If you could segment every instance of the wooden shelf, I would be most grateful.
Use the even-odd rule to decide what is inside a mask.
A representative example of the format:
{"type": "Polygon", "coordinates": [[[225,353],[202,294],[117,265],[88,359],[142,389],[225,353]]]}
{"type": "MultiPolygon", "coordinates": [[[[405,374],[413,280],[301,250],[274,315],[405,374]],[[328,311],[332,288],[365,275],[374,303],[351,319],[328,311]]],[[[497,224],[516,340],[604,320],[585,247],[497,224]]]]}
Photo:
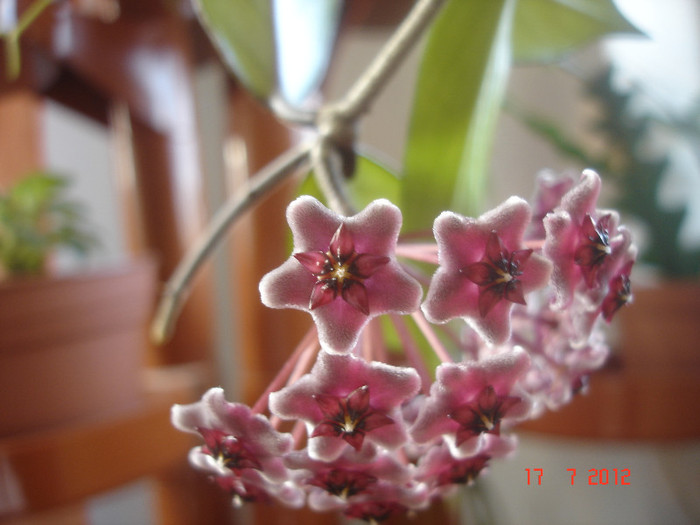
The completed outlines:
{"type": "Polygon", "coordinates": [[[192,402],[196,396],[194,375],[180,369],[159,372],[156,381],[150,381],[151,386],[143,404],[129,412],[101,419],[0,440],[0,494],[5,494],[0,500],[0,517],[8,514],[29,513],[73,504],[141,478],[157,475],[176,465],[187,465],[187,452],[195,443],[194,437],[175,430],[170,421],[170,407],[175,403],[192,402]]]}

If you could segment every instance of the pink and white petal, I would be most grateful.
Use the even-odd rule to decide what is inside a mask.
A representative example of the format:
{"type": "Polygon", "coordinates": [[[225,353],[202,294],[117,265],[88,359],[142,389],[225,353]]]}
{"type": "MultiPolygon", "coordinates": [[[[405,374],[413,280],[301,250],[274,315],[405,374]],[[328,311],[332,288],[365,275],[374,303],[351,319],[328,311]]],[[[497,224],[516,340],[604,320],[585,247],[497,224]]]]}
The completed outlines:
{"type": "Polygon", "coordinates": [[[497,345],[505,343],[510,337],[511,333],[510,314],[514,304],[506,300],[502,300],[495,304],[486,316],[482,317],[478,310],[474,313],[467,311],[463,318],[468,325],[473,329],[490,345],[497,345]]]}
{"type": "Polygon", "coordinates": [[[435,323],[445,323],[452,319],[469,315],[478,315],[478,302],[479,290],[478,286],[470,281],[464,276],[442,265],[433,276],[428,290],[426,299],[421,306],[423,312],[429,321],[435,323]]]}
{"type": "MultiPolygon", "coordinates": [[[[353,349],[357,342],[360,334],[365,325],[369,322],[370,317],[361,312],[341,298],[339,298],[310,312],[317,327],[319,339],[322,348],[330,352],[341,353],[346,353],[353,349]]],[[[372,307],[372,303],[370,298],[370,310],[372,307]]]]}
{"type": "Polygon", "coordinates": [[[328,250],[330,242],[342,221],[341,217],[327,208],[319,201],[311,196],[305,195],[297,198],[287,207],[287,220],[292,231],[295,252],[302,252],[318,250],[325,252],[328,250]]]}
{"type": "Polygon", "coordinates": [[[453,212],[446,211],[441,213],[435,220],[433,230],[438,246],[438,257],[440,266],[448,270],[455,272],[471,263],[478,261],[482,258],[486,241],[490,232],[482,230],[473,218],[467,218],[453,212]]]}
{"type": "Polygon", "coordinates": [[[445,402],[438,393],[439,385],[435,382],[431,388],[431,395],[422,406],[414,424],[410,427],[410,433],[412,437],[417,443],[422,444],[427,443],[442,436],[442,435],[454,432],[458,429],[458,424],[453,420],[447,416],[451,411],[453,407],[445,402]]]}
{"type": "Polygon", "coordinates": [[[283,483],[268,483],[265,487],[267,492],[277,499],[281,503],[286,506],[292,508],[299,508],[303,507],[306,499],[305,493],[297,484],[290,481],[287,481],[283,483]]]}
{"type": "Polygon", "coordinates": [[[218,461],[208,453],[203,452],[202,447],[193,447],[188,454],[188,462],[194,467],[205,472],[212,474],[224,476],[230,475],[232,472],[219,461],[218,461]]]}
{"type": "Polygon", "coordinates": [[[171,411],[171,421],[174,427],[181,431],[198,434],[198,428],[213,428],[219,420],[217,418],[201,400],[194,403],[183,405],[177,404],[172,406],[171,411]]]}
{"type": "Polygon", "coordinates": [[[316,278],[298,261],[294,257],[290,257],[282,265],[266,274],[259,283],[259,290],[262,302],[267,306],[273,308],[292,308],[308,311],[312,288],[316,282],[316,278]]]}
{"type": "Polygon", "coordinates": [[[577,184],[568,192],[562,198],[560,208],[568,212],[576,223],[580,224],[588,212],[592,214],[595,209],[597,201],[601,188],[601,178],[592,170],[588,169],[583,171],[577,184]]]}
{"type": "MultiPolygon", "coordinates": [[[[497,233],[503,246],[510,251],[520,248],[523,235],[530,221],[531,215],[530,205],[523,198],[512,196],[495,208],[485,213],[479,217],[478,222],[484,232],[490,234],[494,229],[497,233]]],[[[482,253],[485,246],[482,249],[482,253]]]]}
{"type": "Polygon", "coordinates": [[[563,308],[570,304],[573,296],[573,291],[581,276],[580,268],[574,263],[574,253],[577,241],[578,229],[567,212],[560,211],[546,216],[543,222],[546,234],[546,238],[543,250],[544,255],[553,263],[551,279],[556,293],[556,300],[554,306],[558,308],[563,308]]]}
{"type": "Polygon", "coordinates": [[[465,440],[458,445],[458,440],[454,434],[448,434],[444,436],[444,440],[448,447],[452,456],[457,459],[463,459],[474,456],[479,453],[484,449],[487,442],[486,437],[488,434],[483,433],[465,440]]]}
{"type": "Polygon", "coordinates": [[[399,208],[386,199],[377,199],[356,215],[346,219],[346,224],[352,233],[355,244],[355,250],[359,253],[366,253],[376,255],[393,255],[402,223],[402,216],[399,208]]]}
{"type": "Polygon", "coordinates": [[[307,447],[309,455],[312,459],[329,462],[338,459],[345,450],[350,446],[344,439],[337,437],[318,436],[309,439],[307,447]]]}
{"type": "Polygon", "coordinates": [[[405,444],[408,438],[406,430],[400,422],[394,417],[391,418],[395,420],[393,424],[376,429],[365,436],[366,439],[383,447],[389,450],[393,450],[398,448],[405,444]]]}
{"type": "MultiPolygon", "coordinates": [[[[414,368],[398,367],[379,362],[370,363],[350,355],[339,355],[322,352],[317,362],[318,368],[318,386],[326,393],[343,397],[360,387],[367,386],[369,392],[370,404],[376,411],[389,411],[417,393],[420,388],[420,379],[414,368]],[[343,377],[343,381],[338,380],[343,377]]],[[[315,370],[311,372],[316,374],[315,370]]]]}
{"type": "Polygon", "coordinates": [[[318,388],[316,378],[311,375],[307,374],[292,385],[270,394],[268,403],[271,413],[282,419],[289,420],[301,419],[301,420],[315,424],[319,422],[323,419],[323,414],[317,402],[315,402],[313,396],[320,393],[324,393],[324,391],[318,388]]]}
{"type": "Polygon", "coordinates": [[[524,293],[526,294],[534,290],[545,287],[549,282],[552,275],[553,265],[549,260],[537,254],[533,253],[528,260],[523,269],[523,273],[517,278],[522,284],[524,293]]]}
{"type": "Polygon", "coordinates": [[[265,453],[266,455],[279,456],[286,454],[293,448],[293,437],[289,434],[279,432],[273,428],[269,420],[260,414],[254,414],[248,406],[240,403],[229,403],[224,401],[225,405],[216,411],[221,410],[225,411],[220,417],[233,434],[246,440],[254,449],[258,453],[265,453]]]}
{"type": "Polygon", "coordinates": [[[370,313],[372,317],[386,313],[409,314],[419,309],[423,293],[421,285],[405,271],[394,260],[378,269],[373,276],[365,280],[365,286],[370,296],[370,313]]]}
{"type": "Polygon", "coordinates": [[[516,382],[530,369],[530,358],[526,351],[518,348],[510,352],[501,354],[481,360],[482,361],[454,364],[441,364],[436,371],[436,394],[445,398],[450,405],[461,404],[476,399],[485,387],[491,385],[499,396],[508,395],[516,382]]]}

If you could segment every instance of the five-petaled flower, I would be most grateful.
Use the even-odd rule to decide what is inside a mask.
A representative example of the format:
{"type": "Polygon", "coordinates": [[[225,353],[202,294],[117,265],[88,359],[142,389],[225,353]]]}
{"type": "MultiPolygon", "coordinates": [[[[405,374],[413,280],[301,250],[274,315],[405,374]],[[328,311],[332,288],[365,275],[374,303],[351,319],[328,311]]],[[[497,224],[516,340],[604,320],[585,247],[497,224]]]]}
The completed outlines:
{"type": "Polygon", "coordinates": [[[416,479],[427,484],[442,493],[448,493],[461,484],[471,484],[488,465],[491,459],[505,456],[515,449],[516,441],[514,437],[506,437],[491,435],[487,436],[486,442],[478,454],[461,458],[454,458],[444,442],[430,448],[427,453],[420,457],[417,464],[416,479]]]}
{"type": "Polygon", "coordinates": [[[240,403],[226,402],[222,388],[212,388],[206,392],[198,403],[172,406],[171,417],[174,426],[180,430],[201,435],[205,444],[191,449],[189,456],[191,465],[212,475],[219,486],[231,495],[235,503],[264,500],[270,496],[291,507],[300,507],[304,501],[304,492],[290,481],[289,472],[284,463],[283,457],[292,450],[293,436],[276,431],[267,419],[261,415],[253,413],[249,407],[240,403]]]}
{"type": "Polygon", "coordinates": [[[358,451],[368,440],[388,448],[395,448],[405,442],[406,434],[399,409],[400,405],[417,393],[420,387],[420,379],[415,369],[397,367],[378,362],[368,362],[348,354],[333,354],[322,351],[310,373],[305,375],[292,385],[270,395],[269,404],[271,411],[281,419],[299,419],[306,422],[311,436],[309,443],[309,453],[312,458],[330,461],[338,457],[349,444],[358,451]]]}
{"type": "Polygon", "coordinates": [[[472,263],[461,269],[465,276],[480,287],[478,304],[481,317],[486,317],[495,305],[500,301],[504,299],[514,303],[526,304],[523,293],[522,284],[519,278],[523,271],[522,269],[532,253],[532,249],[517,250],[509,253],[503,246],[497,233],[493,230],[488,239],[484,256],[481,261],[472,263]]]}
{"type": "Polygon", "coordinates": [[[521,348],[508,353],[495,356],[476,362],[454,363],[444,363],[437,368],[435,383],[431,387],[430,394],[411,429],[412,436],[418,443],[426,443],[438,437],[445,437],[453,455],[458,458],[470,457],[480,452],[487,442],[483,437],[487,434],[499,435],[501,423],[505,420],[519,420],[529,413],[532,404],[517,383],[530,367],[530,358],[521,348]]]}
{"type": "Polygon", "coordinates": [[[578,183],[562,197],[560,206],[544,218],[546,237],[543,253],[554,263],[552,278],[557,294],[556,307],[561,308],[569,306],[573,300],[575,290],[581,285],[594,303],[598,302],[605,293],[608,281],[630,249],[631,237],[628,231],[623,227],[618,227],[619,217],[616,212],[597,210],[596,205],[601,187],[600,177],[592,170],[584,170],[578,183]]]}
{"type": "Polygon", "coordinates": [[[369,387],[364,385],[349,393],[345,398],[324,394],[316,394],[312,396],[323,414],[324,419],[315,427],[311,437],[326,436],[333,436],[340,437],[357,450],[361,448],[366,434],[373,430],[393,423],[392,419],[386,415],[371,408],[369,403],[370,399],[369,387]]]}
{"type": "Polygon", "coordinates": [[[491,433],[499,435],[501,421],[512,407],[522,402],[521,397],[505,395],[498,395],[492,385],[486,385],[479,393],[474,400],[457,407],[447,415],[460,425],[456,433],[456,445],[460,446],[466,440],[483,433],[491,433]]]}
{"type": "Polygon", "coordinates": [[[410,465],[405,465],[389,451],[368,446],[359,451],[349,448],[338,458],[332,461],[321,461],[310,458],[306,450],[292,453],[287,457],[287,465],[297,471],[299,480],[303,482],[309,493],[309,506],[315,510],[322,511],[344,509],[353,502],[369,497],[378,490],[389,485],[407,486],[410,482],[413,472],[410,465]]]}
{"type": "Polygon", "coordinates": [[[435,220],[434,231],[438,246],[439,267],[432,279],[423,308],[426,317],[432,322],[443,323],[458,317],[464,318],[486,341],[497,344],[505,342],[510,335],[510,314],[513,303],[525,303],[524,294],[547,285],[550,273],[550,265],[548,261],[521,245],[523,234],[530,221],[530,207],[523,199],[511,197],[495,209],[476,219],[464,217],[452,212],[444,212],[435,220]]]}
{"type": "Polygon", "coordinates": [[[260,284],[262,303],[275,308],[294,308],[310,312],[317,326],[321,343],[327,351],[348,352],[356,343],[362,329],[373,317],[387,313],[407,314],[416,310],[420,304],[423,288],[396,261],[394,253],[402,220],[400,210],[387,200],[376,200],[359,213],[351,217],[343,217],[328,209],[313,197],[303,196],[292,202],[287,209],[287,217],[294,239],[294,254],[279,267],[264,276],[260,284]]]}
{"type": "Polygon", "coordinates": [[[175,427],[181,430],[201,435],[205,444],[191,450],[190,459],[194,465],[213,474],[226,475],[243,471],[256,470],[266,478],[278,481],[285,480],[288,474],[281,457],[292,449],[293,444],[291,435],[277,432],[266,418],[258,414],[254,414],[248,406],[240,403],[230,403],[225,400],[223,390],[219,388],[212,388],[206,392],[199,402],[186,405],[176,405],[172,407],[172,421],[175,427]]]}

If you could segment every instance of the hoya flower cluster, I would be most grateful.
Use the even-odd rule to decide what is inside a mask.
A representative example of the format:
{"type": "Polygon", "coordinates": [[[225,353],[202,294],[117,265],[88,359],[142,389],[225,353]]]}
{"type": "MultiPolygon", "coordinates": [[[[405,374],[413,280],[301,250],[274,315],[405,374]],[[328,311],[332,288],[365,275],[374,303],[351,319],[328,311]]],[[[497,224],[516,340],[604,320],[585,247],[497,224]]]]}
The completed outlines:
{"type": "Polygon", "coordinates": [[[631,297],[629,278],[636,251],[616,212],[596,208],[601,179],[593,171],[585,171],[579,179],[541,176],[533,204],[514,196],[477,219],[445,211],[434,220],[434,242],[400,241],[401,213],[395,205],[380,199],[353,217],[338,216],[312,197],[301,197],[290,204],[287,214],[295,245],[290,259],[264,277],[259,286],[263,303],[274,308],[294,308],[309,312],[316,323],[254,408],[226,401],[222,389],[212,389],[197,403],[172,408],[175,427],[200,435],[204,444],[191,450],[190,463],[209,474],[237,502],[275,500],[291,507],[307,505],[317,511],[337,510],[350,517],[377,523],[393,514],[422,509],[460,485],[471,483],[493,460],[513,452],[517,442],[510,431],[514,424],[564,404],[585,385],[587,375],[602,365],[608,351],[600,331],[599,319],[609,320],[631,297]],[[425,262],[435,265],[427,274],[425,262]]]}

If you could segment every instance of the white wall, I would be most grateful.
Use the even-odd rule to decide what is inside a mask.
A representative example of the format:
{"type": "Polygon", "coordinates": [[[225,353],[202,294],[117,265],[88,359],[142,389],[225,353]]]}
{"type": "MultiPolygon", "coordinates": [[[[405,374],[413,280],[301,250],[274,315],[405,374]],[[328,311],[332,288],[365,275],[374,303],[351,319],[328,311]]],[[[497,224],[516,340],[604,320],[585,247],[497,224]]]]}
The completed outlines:
{"type": "Polygon", "coordinates": [[[71,184],[67,193],[71,200],[79,201],[85,208],[86,223],[99,239],[99,244],[86,260],[78,258],[71,251],[61,251],[57,262],[59,270],[68,271],[80,268],[102,268],[114,264],[127,255],[123,219],[121,215],[116,186],[117,182],[113,168],[114,162],[109,129],[105,126],[55,102],[46,99],[42,121],[43,153],[46,169],[70,178],[71,184]]]}

